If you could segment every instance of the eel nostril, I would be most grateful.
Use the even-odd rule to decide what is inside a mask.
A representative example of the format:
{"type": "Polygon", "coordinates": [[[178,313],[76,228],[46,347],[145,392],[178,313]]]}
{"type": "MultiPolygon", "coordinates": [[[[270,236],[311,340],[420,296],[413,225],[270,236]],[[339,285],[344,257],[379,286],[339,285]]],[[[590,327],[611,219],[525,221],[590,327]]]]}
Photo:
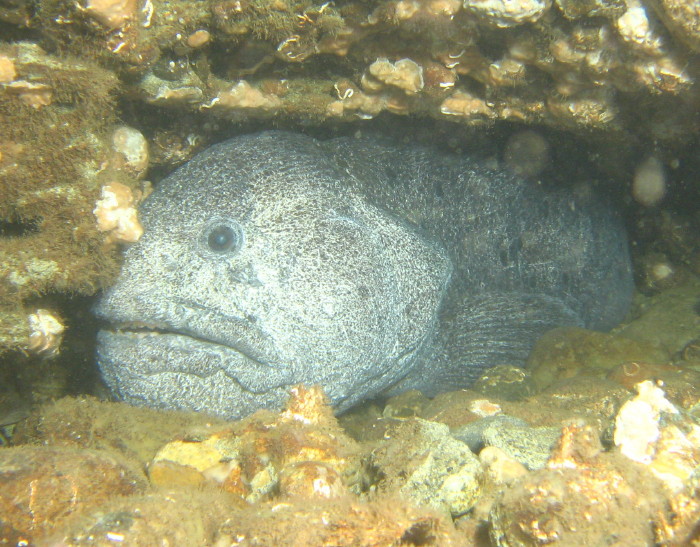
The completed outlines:
{"type": "Polygon", "coordinates": [[[238,283],[243,283],[254,287],[258,287],[262,286],[262,283],[258,277],[254,267],[250,264],[246,264],[248,265],[236,267],[232,265],[229,266],[229,274],[232,280],[238,283]]]}

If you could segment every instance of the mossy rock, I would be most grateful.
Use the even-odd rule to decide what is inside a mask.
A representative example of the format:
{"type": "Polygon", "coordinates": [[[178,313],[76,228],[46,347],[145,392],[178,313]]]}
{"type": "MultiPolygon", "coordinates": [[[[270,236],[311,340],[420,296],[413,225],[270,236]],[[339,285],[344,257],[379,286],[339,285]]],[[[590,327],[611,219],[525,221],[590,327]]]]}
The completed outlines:
{"type": "Polygon", "coordinates": [[[583,373],[604,375],[621,364],[637,361],[659,364],[665,363],[669,357],[665,352],[646,342],[634,340],[617,335],[613,335],[580,328],[567,328],[551,329],[537,341],[528,360],[528,366],[532,372],[532,376],[539,389],[543,389],[556,381],[577,376],[583,373]]]}

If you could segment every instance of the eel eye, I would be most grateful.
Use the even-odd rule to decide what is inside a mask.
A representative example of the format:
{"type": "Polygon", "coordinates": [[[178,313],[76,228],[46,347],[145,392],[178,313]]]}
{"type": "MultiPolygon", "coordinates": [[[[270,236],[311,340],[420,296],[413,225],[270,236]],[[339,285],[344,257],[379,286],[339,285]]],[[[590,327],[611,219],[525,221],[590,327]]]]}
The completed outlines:
{"type": "Polygon", "coordinates": [[[214,228],[209,232],[207,240],[210,249],[216,252],[225,252],[235,246],[237,238],[235,232],[230,226],[222,225],[214,228]]]}
{"type": "Polygon", "coordinates": [[[217,254],[232,253],[236,252],[241,248],[243,241],[243,235],[240,226],[236,223],[225,220],[220,220],[208,225],[205,229],[202,235],[202,241],[206,246],[207,251],[217,254]]]}

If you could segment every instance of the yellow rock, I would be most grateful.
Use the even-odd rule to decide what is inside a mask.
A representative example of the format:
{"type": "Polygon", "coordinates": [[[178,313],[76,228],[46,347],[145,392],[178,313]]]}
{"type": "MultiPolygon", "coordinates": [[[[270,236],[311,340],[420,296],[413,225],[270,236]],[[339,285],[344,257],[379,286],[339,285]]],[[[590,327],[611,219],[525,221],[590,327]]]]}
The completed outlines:
{"type": "Polygon", "coordinates": [[[219,463],[223,456],[221,452],[215,448],[214,444],[218,440],[218,436],[213,436],[202,442],[190,442],[177,440],[169,443],[160,449],[154,458],[152,466],[157,463],[163,461],[168,461],[193,468],[201,472],[219,463]]]}
{"type": "Polygon", "coordinates": [[[187,487],[198,486],[204,482],[205,478],[200,472],[192,467],[172,462],[167,460],[155,462],[149,467],[149,476],[150,482],[154,485],[166,487],[181,486],[187,487]]]}

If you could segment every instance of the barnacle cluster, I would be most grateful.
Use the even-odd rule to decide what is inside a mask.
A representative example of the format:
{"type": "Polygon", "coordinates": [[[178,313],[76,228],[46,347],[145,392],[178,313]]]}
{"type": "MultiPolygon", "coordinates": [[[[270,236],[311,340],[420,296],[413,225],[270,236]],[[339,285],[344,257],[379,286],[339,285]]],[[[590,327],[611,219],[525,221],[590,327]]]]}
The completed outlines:
{"type": "MultiPolygon", "coordinates": [[[[442,450],[450,443],[469,458],[469,472],[464,471],[464,480],[478,474],[479,462],[462,443],[449,438],[446,425],[426,422],[419,429],[440,429],[441,443],[430,444],[438,464],[426,475],[424,465],[416,466],[413,457],[404,456],[402,462],[382,463],[386,470],[393,464],[392,492],[381,494],[362,485],[360,446],[342,431],[320,388],[296,386],[283,413],[261,411],[241,421],[225,425],[202,416],[185,418],[190,425],[187,432],[177,415],[88,400],[65,400],[57,405],[69,412],[34,425],[53,436],[44,446],[23,445],[0,451],[0,476],[4,486],[0,501],[4,519],[0,540],[14,544],[20,536],[34,541],[51,536],[65,545],[86,545],[96,540],[150,545],[169,541],[176,545],[234,545],[243,541],[267,545],[463,545],[448,516],[428,507],[420,507],[393,492],[413,480],[429,480],[457,502],[477,492],[462,492],[448,479],[459,475],[456,463],[442,450]],[[171,436],[175,426],[182,434],[151,452],[164,437],[163,425],[171,436]],[[77,514],[85,518],[79,522],[69,519],[77,514]],[[132,411],[132,423],[122,410],[132,411]],[[92,421],[100,414],[100,425],[92,421]],[[157,418],[160,428],[150,421],[157,418]],[[87,435],[84,426],[95,433],[87,435]]],[[[474,478],[471,490],[479,490],[474,478]]]]}
{"type": "MultiPolygon", "coordinates": [[[[492,405],[473,390],[448,393],[431,400],[406,394],[390,400],[387,407],[413,409],[396,417],[361,418],[364,429],[355,440],[343,428],[319,387],[295,386],[283,412],[260,411],[240,421],[226,424],[202,415],[181,415],[85,398],[64,399],[33,413],[16,437],[19,446],[0,450],[1,507],[5,525],[0,530],[0,539],[15,545],[22,538],[36,542],[49,538],[70,546],[119,543],[145,545],[160,543],[210,545],[260,544],[291,545],[472,545],[487,547],[600,544],[611,537],[633,545],[696,545],[699,513],[697,468],[700,464],[700,427],[687,408],[676,404],[659,383],[646,380],[635,385],[636,397],[626,389],[605,387],[604,399],[615,398],[615,404],[604,403],[593,413],[612,425],[614,444],[606,447],[595,419],[571,400],[592,393],[585,385],[574,393],[561,382],[554,391],[538,393],[532,401],[498,401],[508,414],[480,416],[479,409],[492,405]],[[530,427],[521,420],[511,436],[491,434],[519,415],[535,420],[538,410],[553,427],[530,427]],[[531,459],[541,430],[548,430],[543,458],[531,459]],[[570,418],[550,405],[563,401],[570,418]],[[469,441],[468,428],[480,438],[478,446],[469,441]]],[[[697,383],[691,392],[697,402],[697,383]]]]}
{"type": "Polygon", "coordinates": [[[688,94],[697,76],[690,61],[700,42],[700,17],[690,1],[595,0],[588,2],[526,2],[435,0],[389,0],[373,3],[327,3],[241,0],[162,4],[153,0],[85,1],[47,0],[39,3],[35,21],[56,46],[135,76],[128,84],[139,90],[146,101],[198,110],[219,102],[219,113],[260,115],[276,106],[289,116],[350,118],[374,116],[380,111],[418,113],[470,123],[501,119],[570,127],[619,128],[628,125],[623,112],[639,106],[618,93],[647,95],[688,94]],[[267,80],[285,81],[286,92],[251,101],[233,100],[223,104],[217,98],[233,89],[261,90],[267,80]],[[335,98],[332,90],[346,78],[359,88],[363,101],[343,91],[335,98]],[[349,101],[342,109],[335,101],[349,101]],[[329,71],[323,63],[337,64],[329,71]]]}
{"type": "Polygon", "coordinates": [[[319,387],[307,388],[299,386],[292,389],[292,395],[285,410],[278,416],[261,413],[231,430],[219,432],[199,441],[189,439],[172,441],[160,449],[149,466],[149,476],[154,484],[170,485],[174,482],[196,484],[207,482],[219,485],[224,490],[251,502],[269,499],[276,493],[291,496],[325,499],[342,497],[348,493],[347,478],[357,448],[354,442],[340,431],[322,392],[319,387]]]}
{"type": "Polygon", "coordinates": [[[48,348],[50,343],[38,343],[26,300],[51,292],[92,294],[117,271],[117,253],[114,246],[106,245],[92,214],[104,183],[121,180],[125,185],[135,185],[137,179],[127,171],[128,162],[117,159],[111,140],[115,117],[113,93],[118,82],[113,74],[90,61],[51,55],[35,44],[23,42],[16,44],[0,44],[0,175],[0,341],[0,351],[9,349],[48,348]]]}

